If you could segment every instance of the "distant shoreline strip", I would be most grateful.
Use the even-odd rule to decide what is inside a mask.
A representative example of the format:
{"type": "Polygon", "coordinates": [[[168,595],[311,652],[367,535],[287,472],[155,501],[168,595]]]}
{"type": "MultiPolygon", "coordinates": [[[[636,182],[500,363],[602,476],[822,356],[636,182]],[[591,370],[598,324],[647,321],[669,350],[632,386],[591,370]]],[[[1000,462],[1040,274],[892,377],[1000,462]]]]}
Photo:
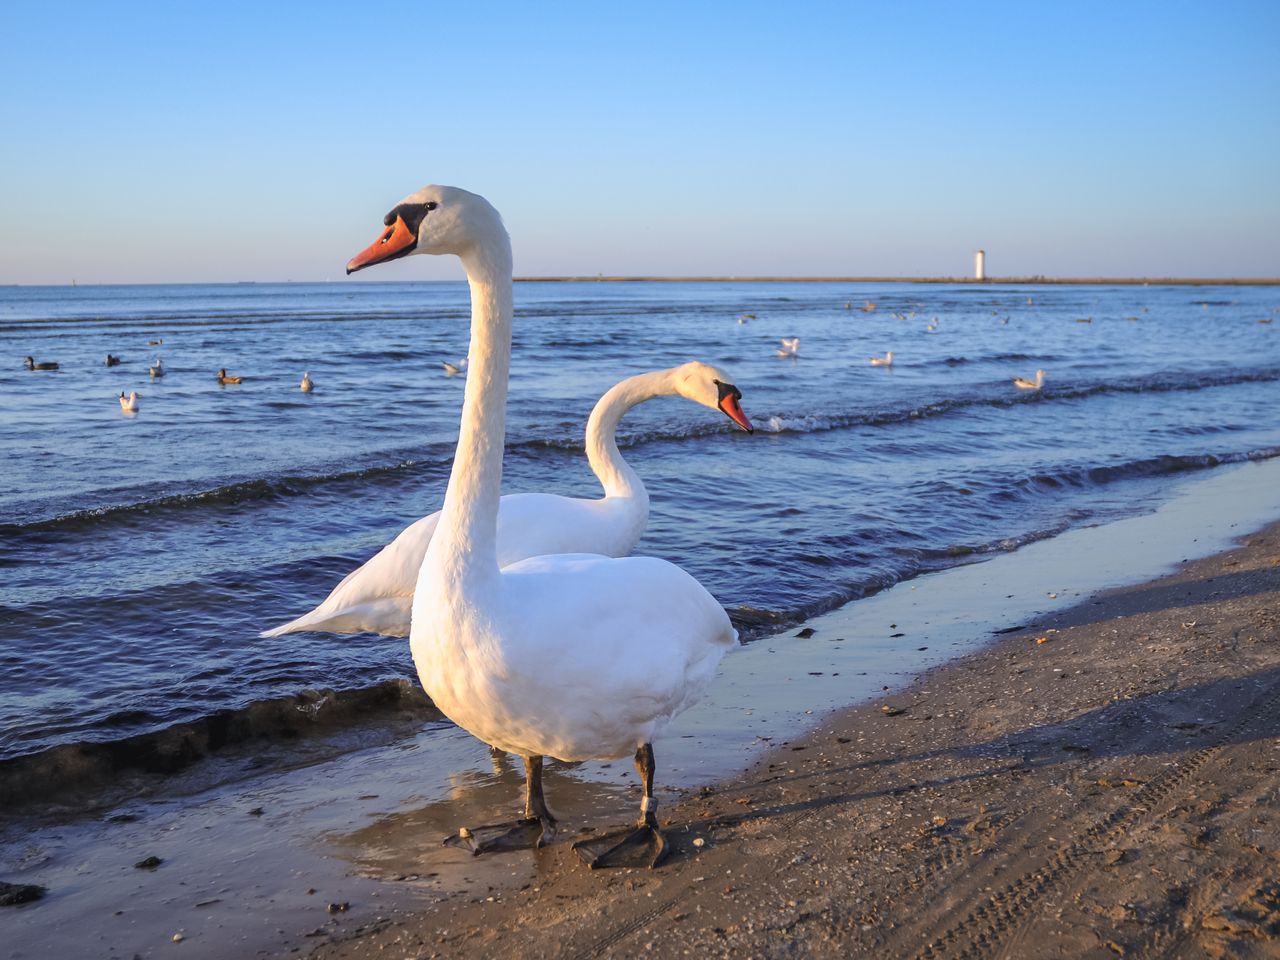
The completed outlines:
{"type": "Polygon", "coordinates": [[[1003,285],[1132,285],[1177,286],[1280,286],[1280,278],[1062,278],[1038,276],[1020,277],[993,277],[980,280],[970,277],[821,276],[596,276],[520,276],[513,278],[518,282],[756,282],[764,283],[783,282],[897,283],[906,284],[965,284],[982,286],[1003,285]]]}

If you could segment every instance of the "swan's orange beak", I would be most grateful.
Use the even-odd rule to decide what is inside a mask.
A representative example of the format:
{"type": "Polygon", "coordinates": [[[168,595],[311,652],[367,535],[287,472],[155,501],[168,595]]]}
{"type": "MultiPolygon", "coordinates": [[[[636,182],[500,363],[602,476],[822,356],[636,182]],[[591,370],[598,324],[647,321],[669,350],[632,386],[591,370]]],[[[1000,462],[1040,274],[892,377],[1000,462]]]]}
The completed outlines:
{"type": "Polygon", "coordinates": [[[740,394],[735,388],[726,394],[719,400],[719,408],[744,430],[749,433],[753,433],[754,429],[751,423],[743,411],[740,404],[740,394]]]}
{"type": "Polygon", "coordinates": [[[397,216],[395,222],[386,228],[380,238],[348,262],[346,269],[348,275],[366,267],[398,257],[409,253],[417,242],[417,236],[408,228],[402,217],[397,216]]]}

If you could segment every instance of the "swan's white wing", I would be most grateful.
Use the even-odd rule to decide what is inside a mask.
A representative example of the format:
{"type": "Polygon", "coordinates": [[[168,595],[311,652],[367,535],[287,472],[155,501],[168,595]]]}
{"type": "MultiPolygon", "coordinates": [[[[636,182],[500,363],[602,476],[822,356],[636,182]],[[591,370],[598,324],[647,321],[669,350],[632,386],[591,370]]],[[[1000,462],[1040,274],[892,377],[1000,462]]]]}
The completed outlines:
{"type": "MultiPolygon", "coordinates": [[[[438,511],[413,523],[363,565],[349,573],[313,611],[259,635],[267,637],[302,631],[341,633],[373,632],[388,636],[409,636],[413,597],[420,568],[439,519],[438,511]]],[[[541,554],[592,552],[610,556],[626,556],[634,547],[644,529],[646,516],[622,503],[609,500],[586,500],[539,493],[505,495],[500,502],[498,522],[498,558],[500,567],[541,554]]]]}
{"type": "Polygon", "coordinates": [[[483,669],[461,669],[449,660],[457,646],[433,641],[433,631],[451,629],[452,613],[418,608],[422,620],[411,642],[423,686],[449,718],[486,742],[512,752],[574,760],[623,756],[655,738],[671,718],[695,702],[710,682],[723,655],[736,644],[736,635],[723,608],[693,577],[675,565],[653,558],[607,558],[585,554],[536,557],[503,569],[499,605],[492,622],[498,643],[477,643],[488,659],[483,669]]]}

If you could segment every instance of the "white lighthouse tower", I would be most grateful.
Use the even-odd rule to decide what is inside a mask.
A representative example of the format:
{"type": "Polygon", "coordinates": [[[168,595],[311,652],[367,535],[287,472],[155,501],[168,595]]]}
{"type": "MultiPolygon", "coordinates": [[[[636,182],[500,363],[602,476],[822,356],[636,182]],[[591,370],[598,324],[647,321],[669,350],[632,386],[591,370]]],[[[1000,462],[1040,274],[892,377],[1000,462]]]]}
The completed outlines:
{"type": "Polygon", "coordinates": [[[986,280],[985,265],[985,250],[978,250],[975,255],[975,280],[982,281],[986,280]]]}

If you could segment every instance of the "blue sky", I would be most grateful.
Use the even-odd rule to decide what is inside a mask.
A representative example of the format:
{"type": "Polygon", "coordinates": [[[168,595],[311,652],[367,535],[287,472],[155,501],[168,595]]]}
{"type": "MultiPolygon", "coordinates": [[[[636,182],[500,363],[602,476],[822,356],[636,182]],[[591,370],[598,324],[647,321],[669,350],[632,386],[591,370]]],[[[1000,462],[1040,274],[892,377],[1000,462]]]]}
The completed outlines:
{"type": "MultiPolygon", "coordinates": [[[[982,246],[992,274],[1278,276],[1280,264],[1280,3],[942,3],[604,4],[72,3],[6,4],[0,51],[0,283],[339,279],[346,259],[373,239],[393,202],[427,182],[450,183],[484,194],[503,212],[515,242],[517,272],[531,274],[965,274],[982,246]]],[[[419,257],[385,267],[375,279],[457,277],[457,264],[419,257]]]]}

